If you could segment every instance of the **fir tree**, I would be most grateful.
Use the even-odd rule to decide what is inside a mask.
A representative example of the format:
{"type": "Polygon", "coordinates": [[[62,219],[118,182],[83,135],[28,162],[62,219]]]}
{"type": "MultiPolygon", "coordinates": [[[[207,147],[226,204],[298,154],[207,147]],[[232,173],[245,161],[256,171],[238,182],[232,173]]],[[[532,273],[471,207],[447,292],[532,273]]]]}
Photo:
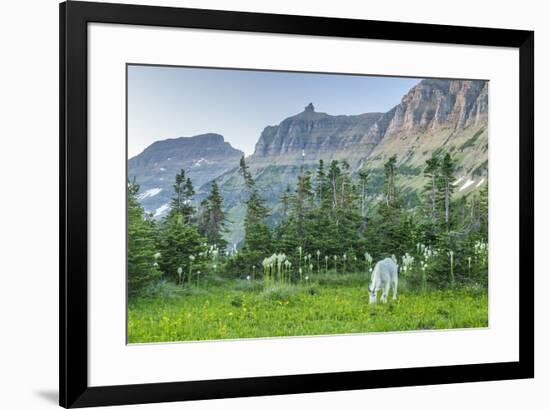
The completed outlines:
{"type": "Polygon", "coordinates": [[[191,179],[185,176],[185,172],[182,168],[179,173],[176,174],[175,178],[175,182],[173,186],[174,190],[174,194],[171,200],[170,205],[171,208],[170,215],[172,217],[180,218],[184,224],[190,224],[194,211],[191,201],[195,193],[191,179]]]}
{"type": "Polygon", "coordinates": [[[243,177],[245,185],[248,189],[252,189],[254,186],[254,181],[249,170],[249,168],[247,164],[246,163],[244,155],[243,155],[240,160],[239,165],[239,172],[243,177]]]}
{"type": "Polygon", "coordinates": [[[129,182],[127,188],[127,247],[128,245],[127,256],[128,292],[130,296],[136,295],[147,285],[160,277],[161,273],[157,261],[157,250],[155,244],[155,235],[154,226],[151,221],[145,218],[143,209],[137,199],[137,194],[139,190],[139,186],[133,182],[129,182]]]}
{"type": "Polygon", "coordinates": [[[332,209],[335,209],[338,204],[339,183],[341,171],[338,164],[338,161],[332,160],[330,165],[327,176],[330,188],[330,193],[331,203],[332,209]]]}
{"type": "Polygon", "coordinates": [[[440,167],[438,155],[432,154],[431,158],[426,161],[426,165],[424,169],[424,174],[428,181],[425,187],[425,191],[429,193],[428,194],[429,212],[433,221],[437,220],[436,219],[437,199],[437,184],[439,176],[440,167]]]}
{"type": "Polygon", "coordinates": [[[367,185],[369,178],[370,174],[370,170],[366,167],[365,162],[363,162],[358,172],[359,179],[360,183],[360,200],[361,198],[360,210],[361,218],[364,219],[366,215],[366,211],[367,189],[367,185]]]}
{"type": "Polygon", "coordinates": [[[211,190],[209,195],[201,204],[201,213],[199,229],[203,235],[207,238],[209,244],[215,244],[220,250],[225,250],[227,243],[227,241],[223,239],[223,234],[226,230],[226,217],[223,208],[223,200],[220,194],[216,181],[211,182],[211,190]]]}
{"type": "Polygon", "coordinates": [[[443,199],[444,215],[444,219],[445,225],[449,226],[450,219],[451,197],[454,190],[454,186],[453,183],[455,179],[453,175],[455,170],[455,164],[449,153],[446,153],[443,158],[440,164],[440,172],[441,188],[443,199]]]}
{"type": "Polygon", "coordinates": [[[396,164],[397,160],[396,155],[392,155],[384,165],[384,172],[385,176],[384,183],[384,195],[385,201],[387,206],[394,206],[397,200],[396,180],[396,164]]]}
{"type": "Polygon", "coordinates": [[[267,221],[269,214],[269,209],[267,208],[263,199],[256,188],[243,155],[240,160],[240,172],[243,177],[244,181],[249,193],[246,203],[247,208],[244,222],[245,232],[245,240],[244,247],[246,251],[255,252],[258,258],[261,254],[267,254],[271,248],[271,233],[267,221]]]}
{"type": "Polygon", "coordinates": [[[315,179],[315,183],[316,195],[319,203],[322,203],[326,189],[326,176],[324,168],[324,162],[321,158],[319,161],[315,179]]]}

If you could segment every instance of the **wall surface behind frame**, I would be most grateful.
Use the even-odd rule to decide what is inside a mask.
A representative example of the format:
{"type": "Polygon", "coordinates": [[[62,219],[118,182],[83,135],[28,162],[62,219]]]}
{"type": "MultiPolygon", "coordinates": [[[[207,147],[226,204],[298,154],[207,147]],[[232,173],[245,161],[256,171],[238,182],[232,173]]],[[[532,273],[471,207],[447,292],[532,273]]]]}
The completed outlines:
{"type": "MultiPolygon", "coordinates": [[[[58,0],[29,0],[24,2],[3,2],[1,15],[2,63],[0,67],[0,182],[0,227],[0,255],[1,259],[0,306],[2,321],[0,340],[0,379],[2,383],[0,406],[4,408],[52,408],[57,406],[57,353],[58,331],[57,282],[58,134],[58,0]]],[[[544,175],[550,175],[550,162],[546,156],[550,149],[550,123],[545,120],[548,107],[550,60],[547,50],[550,46],[550,28],[546,23],[545,2],[526,0],[521,2],[465,0],[453,3],[430,0],[379,2],[372,3],[349,0],[326,2],[303,0],[299,2],[288,0],[267,1],[233,0],[230,4],[222,0],[162,1],[141,1],[137,3],[234,10],[448,24],[529,29],[536,30],[536,148],[536,245],[539,256],[536,260],[536,325],[537,358],[536,380],[528,380],[285,396],[142,406],[146,408],[219,408],[230,409],[298,407],[332,408],[337,406],[350,408],[407,406],[412,408],[517,407],[541,408],[547,406],[548,396],[544,386],[550,384],[550,357],[546,345],[550,345],[550,332],[546,317],[550,302],[546,289],[550,287],[545,257],[549,241],[545,233],[549,226],[550,191],[544,175]]]]}

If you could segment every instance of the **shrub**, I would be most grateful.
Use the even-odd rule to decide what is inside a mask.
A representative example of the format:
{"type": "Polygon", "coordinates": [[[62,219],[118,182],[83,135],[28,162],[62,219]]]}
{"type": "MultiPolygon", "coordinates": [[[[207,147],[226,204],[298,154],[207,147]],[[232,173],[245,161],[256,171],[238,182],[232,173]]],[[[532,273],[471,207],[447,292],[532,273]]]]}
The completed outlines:
{"type": "Polygon", "coordinates": [[[262,282],[260,281],[244,280],[237,280],[233,288],[237,291],[250,292],[257,292],[262,291],[264,287],[262,282]]]}
{"type": "Polygon", "coordinates": [[[142,290],[141,295],[142,297],[155,298],[175,298],[183,294],[183,288],[172,282],[164,279],[151,283],[142,290]]]}
{"type": "Polygon", "coordinates": [[[276,301],[285,302],[290,302],[293,297],[299,292],[299,288],[295,286],[279,284],[268,287],[262,292],[261,297],[264,301],[278,302],[276,301]]]}
{"type": "Polygon", "coordinates": [[[243,306],[244,302],[243,298],[239,295],[235,295],[232,299],[231,301],[231,305],[239,308],[243,306]]]}

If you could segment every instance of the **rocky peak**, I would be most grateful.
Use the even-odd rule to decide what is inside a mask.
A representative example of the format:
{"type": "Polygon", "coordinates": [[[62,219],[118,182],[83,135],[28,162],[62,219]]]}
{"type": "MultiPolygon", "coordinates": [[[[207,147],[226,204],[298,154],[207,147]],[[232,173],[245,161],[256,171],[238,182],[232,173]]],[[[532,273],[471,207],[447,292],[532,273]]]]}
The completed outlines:
{"type": "Polygon", "coordinates": [[[444,127],[457,128],[463,128],[473,123],[477,123],[487,113],[488,101],[488,82],[471,80],[449,80],[429,79],[422,81],[414,87],[402,98],[401,103],[394,108],[387,129],[387,134],[402,132],[433,130],[444,127]]]}
{"type": "Polygon", "coordinates": [[[312,160],[323,153],[344,149],[353,144],[362,143],[371,128],[383,114],[377,113],[371,113],[351,116],[341,115],[335,116],[320,112],[316,112],[313,104],[309,103],[301,113],[284,119],[279,125],[265,127],[255,147],[254,158],[269,156],[295,154],[300,155],[304,150],[312,160]]]}
{"type": "Polygon", "coordinates": [[[223,136],[215,133],[208,133],[189,137],[182,137],[157,141],[152,144],[141,153],[135,157],[129,160],[129,165],[146,166],[152,163],[159,163],[168,160],[168,158],[177,158],[181,161],[198,159],[203,158],[211,159],[231,157],[243,155],[241,151],[234,148],[227,142],[225,141],[223,136]]]}

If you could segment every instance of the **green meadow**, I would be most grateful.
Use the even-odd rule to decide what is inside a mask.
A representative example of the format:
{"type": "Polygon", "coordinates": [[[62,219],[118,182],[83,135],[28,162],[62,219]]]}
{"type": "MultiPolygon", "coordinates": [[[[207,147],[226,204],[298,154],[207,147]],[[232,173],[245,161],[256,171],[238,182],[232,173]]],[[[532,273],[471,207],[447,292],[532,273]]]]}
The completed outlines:
{"type": "Polygon", "coordinates": [[[486,288],[472,285],[455,289],[416,291],[405,290],[399,293],[396,300],[389,299],[387,303],[369,304],[367,281],[361,274],[338,275],[330,275],[313,278],[312,283],[295,285],[279,284],[264,288],[263,282],[248,280],[224,280],[214,283],[208,281],[193,287],[178,286],[169,282],[161,282],[149,294],[130,300],[128,308],[128,343],[143,343],[295,336],[421,330],[488,327],[488,300],[486,288]]]}

